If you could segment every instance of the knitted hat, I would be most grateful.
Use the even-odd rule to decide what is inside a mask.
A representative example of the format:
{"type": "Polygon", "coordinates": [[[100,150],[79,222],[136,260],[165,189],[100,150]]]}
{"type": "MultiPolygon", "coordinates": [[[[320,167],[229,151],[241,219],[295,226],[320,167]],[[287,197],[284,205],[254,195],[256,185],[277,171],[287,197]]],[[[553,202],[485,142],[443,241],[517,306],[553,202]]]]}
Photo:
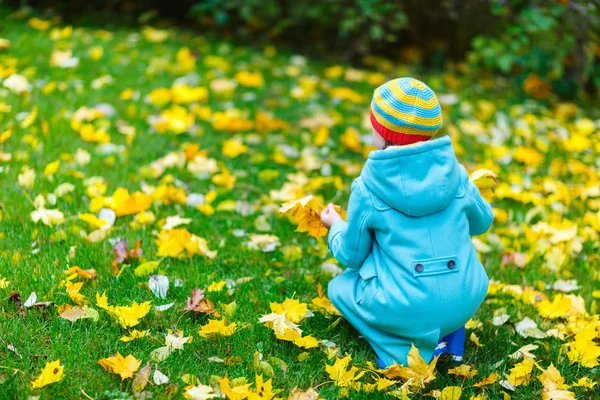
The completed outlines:
{"type": "Polygon", "coordinates": [[[408,77],[391,80],[382,85],[375,90],[371,106],[370,118],[373,128],[386,140],[398,145],[405,145],[428,140],[438,131],[442,124],[441,108],[437,98],[432,90],[421,81],[408,77]]]}

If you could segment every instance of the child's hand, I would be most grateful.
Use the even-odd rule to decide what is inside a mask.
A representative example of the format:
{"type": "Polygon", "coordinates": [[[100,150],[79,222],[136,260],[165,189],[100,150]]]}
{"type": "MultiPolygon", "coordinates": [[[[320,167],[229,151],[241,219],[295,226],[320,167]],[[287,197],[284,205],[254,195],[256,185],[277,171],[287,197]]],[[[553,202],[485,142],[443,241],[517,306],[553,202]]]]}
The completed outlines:
{"type": "Polygon", "coordinates": [[[329,229],[331,226],[337,222],[342,220],[342,218],[338,212],[334,209],[334,205],[330,203],[321,213],[321,220],[324,226],[329,229]]]}

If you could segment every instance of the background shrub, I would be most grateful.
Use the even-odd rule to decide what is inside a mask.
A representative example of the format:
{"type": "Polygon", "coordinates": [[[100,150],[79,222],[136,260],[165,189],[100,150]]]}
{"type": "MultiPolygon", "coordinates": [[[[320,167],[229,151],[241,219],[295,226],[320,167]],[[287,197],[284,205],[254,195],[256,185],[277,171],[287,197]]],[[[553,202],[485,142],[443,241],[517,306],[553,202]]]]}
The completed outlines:
{"type": "Polygon", "coordinates": [[[169,19],[229,38],[249,41],[258,44],[275,43],[312,56],[338,57],[341,62],[363,62],[367,55],[380,55],[397,62],[413,62],[436,68],[445,68],[463,60],[473,76],[483,78],[498,74],[511,78],[523,92],[538,99],[573,98],[585,93],[595,95],[600,84],[600,50],[598,33],[600,29],[600,3],[596,0],[383,0],[181,0],[175,1],[157,0],[136,1],[132,0],[47,0],[28,2],[33,6],[50,8],[68,18],[103,14],[138,23],[155,23],[169,19]]]}

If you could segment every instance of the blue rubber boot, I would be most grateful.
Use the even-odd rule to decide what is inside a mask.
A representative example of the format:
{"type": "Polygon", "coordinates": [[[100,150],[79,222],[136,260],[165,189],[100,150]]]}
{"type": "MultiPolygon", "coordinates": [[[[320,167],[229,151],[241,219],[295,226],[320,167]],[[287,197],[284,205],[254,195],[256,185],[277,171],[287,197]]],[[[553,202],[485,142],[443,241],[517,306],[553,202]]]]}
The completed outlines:
{"type": "Polygon", "coordinates": [[[387,367],[384,362],[383,362],[381,358],[377,357],[376,360],[377,365],[379,369],[386,369],[387,367]]]}
{"type": "Polygon", "coordinates": [[[433,357],[444,354],[448,354],[452,355],[452,358],[455,363],[460,364],[462,361],[464,353],[464,349],[466,337],[466,330],[464,326],[463,327],[454,332],[447,335],[440,339],[438,346],[434,352],[433,357]]]}

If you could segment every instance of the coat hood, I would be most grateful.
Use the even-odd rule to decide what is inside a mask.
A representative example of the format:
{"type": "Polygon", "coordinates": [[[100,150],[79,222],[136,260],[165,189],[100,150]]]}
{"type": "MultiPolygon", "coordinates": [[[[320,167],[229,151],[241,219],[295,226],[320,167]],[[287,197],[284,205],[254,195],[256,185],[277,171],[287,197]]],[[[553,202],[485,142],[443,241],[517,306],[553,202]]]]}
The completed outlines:
{"type": "Polygon", "coordinates": [[[460,185],[460,167],[456,159],[450,138],[446,136],[438,139],[409,146],[395,147],[380,151],[372,151],[361,173],[361,177],[364,184],[376,197],[389,206],[407,215],[417,217],[435,213],[447,207],[458,192],[460,185]]]}

